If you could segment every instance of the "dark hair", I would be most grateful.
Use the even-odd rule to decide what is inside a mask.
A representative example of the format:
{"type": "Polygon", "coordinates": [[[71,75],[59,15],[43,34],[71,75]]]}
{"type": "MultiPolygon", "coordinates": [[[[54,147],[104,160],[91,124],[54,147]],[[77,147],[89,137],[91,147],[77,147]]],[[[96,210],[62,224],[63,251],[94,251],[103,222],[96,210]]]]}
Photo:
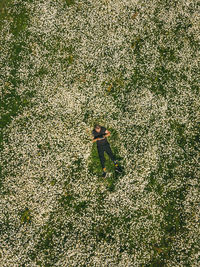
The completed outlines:
{"type": "Polygon", "coordinates": [[[99,128],[100,128],[102,127],[98,124],[95,124],[94,127],[94,129],[99,128]]]}

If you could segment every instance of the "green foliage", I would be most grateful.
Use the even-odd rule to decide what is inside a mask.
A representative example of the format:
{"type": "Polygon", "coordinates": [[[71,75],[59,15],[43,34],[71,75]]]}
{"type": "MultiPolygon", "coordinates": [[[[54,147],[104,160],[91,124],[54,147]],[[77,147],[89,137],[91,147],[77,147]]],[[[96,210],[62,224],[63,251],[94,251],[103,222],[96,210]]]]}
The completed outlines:
{"type": "MultiPolygon", "coordinates": [[[[40,266],[52,266],[52,263],[56,263],[56,262],[58,259],[53,251],[54,246],[55,246],[53,238],[58,235],[59,236],[60,234],[52,224],[48,223],[43,226],[40,233],[40,238],[36,245],[35,246],[34,251],[31,251],[30,255],[34,261],[37,257],[37,253],[40,252],[42,252],[44,256],[44,261],[42,265],[40,266]],[[45,265],[43,265],[44,263],[45,261],[45,265]]],[[[37,259],[37,264],[41,264],[40,259],[37,259]]]]}
{"type": "Polygon", "coordinates": [[[107,181],[107,188],[109,192],[113,192],[115,188],[115,182],[116,182],[114,178],[112,177],[113,178],[108,178],[107,181]]]}
{"type": "Polygon", "coordinates": [[[45,75],[49,74],[48,73],[48,69],[46,67],[42,66],[35,75],[37,76],[41,79],[43,79],[45,75]]]}
{"type": "Polygon", "coordinates": [[[13,20],[14,18],[11,28],[12,33],[15,35],[16,38],[21,32],[25,31],[26,28],[28,24],[29,20],[29,16],[26,9],[23,7],[22,7],[18,4],[16,4],[16,9],[17,7],[20,11],[20,13],[13,13],[13,20]]]}
{"type": "Polygon", "coordinates": [[[37,155],[40,156],[42,155],[43,156],[47,154],[52,148],[49,142],[50,141],[45,141],[44,143],[40,144],[37,145],[38,151],[37,155]]]}
{"type": "Polygon", "coordinates": [[[93,173],[97,172],[95,173],[100,173],[101,171],[100,161],[99,158],[97,148],[95,143],[93,143],[93,145],[89,159],[88,170],[89,172],[93,173]]]}
{"type": "Polygon", "coordinates": [[[131,47],[133,50],[134,54],[136,54],[138,56],[140,52],[141,47],[144,41],[140,36],[136,36],[132,41],[131,43],[131,47]]]}
{"type": "Polygon", "coordinates": [[[74,59],[72,55],[69,55],[67,58],[68,63],[71,64],[73,63],[74,59]]]}
{"type": "Polygon", "coordinates": [[[174,49],[173,51],[170,47],[159,47],[158,49],[160,53],[161,58],[166,61],[176,61],[176,57],[174,49]]]}
{"type": "Polygon", "coordinates": [[[39,245],[40,249],[47,249],[52,247],[53,245],[53,235],[55,232],[55,230],[53,228],[49,227],[48,227],[45,232],[41,234],[41,241],[39,245]]]}
{"type": "Polygon", "coordinates": [[[82,158],[78,158],[72,162],[72,169],[75,171],[79,172],[83,169],[84,165],[83,167],[83,162],[82,158]]]}
{"type": "Polygon", "coordinates": [[[88,123],[90,119],[92,116],[93,112],[91,110],[87,109],[88,110],[83,111],[84,115],[83,121],[86,123],[88,123]]]}
{"type": "Polygon", "coordinates": [[[119,97],[119,94],[122,89],[124,86],[124,79],[122,73],[118,73],[120,74],[113,76],[110,80],[102,82],[102,86],[105,88],[107,96],[108,94],[112,95],[115,100],[119,97]]]}
{"type": "Polygon", "coordinates": [[[1,30],[1,29],[5,20],[11,20],[11,16],[9,14],[9,7],[10,7],[12,2],[14,1],[12,0],[1,0],[0,3],[0,32],[1,30]]]}
{"type": "Polygon", "coordinates": [[[87,207],[87,202],[85,201],[81,201],[77,203],[75,203],[74,208],[77,213],[82,214],[83,210],[85,210],[87,207]]]}
{"type": "Polygon", "coordinates": [[[99,242],[106,241],[108,243],[112,243],[114,240],[112,233],[114,229],[114,227],[112,227],[117,224],[117,220],[116,223],[116,224],[113,223],[114,218],[113,216],[109,217],[105,216],[104,217],[103,223],[94,223],[92,224],[92,228],[90,230],[95,238],[96,238],[96,241],[99,242]]]}
{"type": "Polygon", "coordinates": [[[61,196],[61,197],[58,201],[65,210],[68,210],[70,206],[71,207],[72,207],[72,203],[75,198],[72,194],[73,193],[70,193],[66,192],[65,194],[61,196]]]}
{"type": "MultiPolygon", "coordinates": [[[[2,0],[0,4],[0,30],[2,24],[5,20],[9,20],[11,25],[10,29],[11,33],[15,36],[15,41],[12,42],[8,60],[8,64],[11,69],[9,77],[4,77],[5,81],[0,101],[1,111],[0,125],[2,130],[11,122],[13,117],[15,117],[23,111],[24,107],[30,107],[32,104],[30,100],[35,93],[34,91],[26,91],[22,96],[18,94],[16,88],[21,82],[18,76],[18,71],[22,58],[21,53],[26,51],[27,44],[26,40],[19,40],[21,33],[24,33],[26,37],[28,34],[26,28],[29,22],[29,16],[24,8],[13,3],[13,1],[6,1],[2,0]],[[18,10],[17,14],[14,8],[10,10],[11,7],[15,6],[18,10]]],[[[2,144],[3,140],[6,140],[6,136],[4,136],[2,131],[0,135],[0,148],[3,148],[2,144]]],[[[4,174],[1,174],[1,182],[3,179],[4,174]]]]}
{"type": "Polygon", "coordinates": [[[64,0],[66,5],[66,6],[70,6],[75,4],[75,0],[64,0]]]}
{"type": "Polygon", "coordinates": [[[175,121],[171,121],[171,129],[176,131],[176,135],[177,143],[180,147],[184,149],[185,146],[187,142],[186,138],[184,134],[185,130],[185,124],[180,124],[178,121],[174,120],[175,121]]]}
{"type": "Polygon", "coordinates": [[[29,106],[29,108],[32,104],[31,101],[31,96],[34,95],[34,93],[31,94],[28,92],[25,93],[24,96],[19,96],[16,91],[16,90],[9,87],[9,85],[7,85],[4,91],[4,88],[3,91],[3,95],[0,101],[0,105],[4,112],[2,114],[0,121],[1,128],[3,128],[11,122],[13,117],[17,116],[17,115],[23,111],[23,108],[29,106]]]}
{"type": "Polygon", "coordinates": [[[53,186],[56,184],[56,179],[52,179],[50,183],[52,187],[53,186]]]}
{"type": "Polygon", "coordinates": [[[26,207],[23,211],[20,212],[21,222],[24,223],[30,223],[31,221],[31,216],[32,218],[31,214],[31,210],[30,212],[29,208],[26,207]]]}

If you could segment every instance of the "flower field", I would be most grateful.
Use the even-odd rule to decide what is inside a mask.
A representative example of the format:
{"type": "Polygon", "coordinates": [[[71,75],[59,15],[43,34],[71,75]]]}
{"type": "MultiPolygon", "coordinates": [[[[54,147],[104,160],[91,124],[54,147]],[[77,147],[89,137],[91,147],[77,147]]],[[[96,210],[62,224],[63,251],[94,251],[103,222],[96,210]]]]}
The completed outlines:
{"type": "Polygon", "coordinates": [[[198,267],[200,263],[199,237],[200,233],[200,199],[199,184],[200,170],[199,166],[200,154],[199,136],[200,131],[199,56],[199,46],[200,14],[198,1],[190,0],[59,0],[0,0],[0,103],[1,147],[0,158],[1,162],[0,191],[0,261],[2,267],[119,267],[185,267],[198,267]],[[92,143],[92,131],[95,123],[99,123],[112,133],[108,140],[119,163],[124,169],[122,175],[115,175],[112,160],[105,154],[108,176],[103,179],[96,143],[92,143]]]}

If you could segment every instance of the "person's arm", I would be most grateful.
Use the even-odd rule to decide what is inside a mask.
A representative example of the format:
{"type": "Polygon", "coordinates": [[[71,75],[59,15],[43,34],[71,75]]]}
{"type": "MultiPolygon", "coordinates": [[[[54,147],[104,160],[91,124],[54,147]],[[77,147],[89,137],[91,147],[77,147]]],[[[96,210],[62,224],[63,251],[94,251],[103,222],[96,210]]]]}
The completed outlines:
{"type": "Polygon", "coordinates": [[[93,138],[92,136],[92,141],[93,143],[97,141],[98,140],[100,140],[100,138],[96,137],[92,132],[93,138]]]}
{"type": "Polygon", "coordinates": [[[98,140],[100,140],[100,138],[93,138],[92,142],[94,143],[95,142],[98,140]]]}
{"type": "Polygon", "coordinates": [[[97,141],[97,140],[101,140],[109,136],[110,136],[110,131],[106,130],[105,132],[106,133],[99,137],[98,137],[95,138],[94,136],[92,141],[93,143],[97,141]]]}
{"type": "Polygon", "coordinates": [[[105,137],[109,137],[110,135],[110,131],[106,130],[105,132],[107,134],[103,136],[105,137]]]}
{"type": "Polygon", "coordinates": [[[110,136],[110,132],[107,130],[106,130],[104,135],[103,133],[100,137],[99,139],[98,137],[99,140],[104,139],[109,136],[110,136]]]}
{"type": "Polygon", "coordinates": [[[93,143],[97,141],[96,137],[95,136],[94,131],[92,131],[92,141],[93,143]]]}

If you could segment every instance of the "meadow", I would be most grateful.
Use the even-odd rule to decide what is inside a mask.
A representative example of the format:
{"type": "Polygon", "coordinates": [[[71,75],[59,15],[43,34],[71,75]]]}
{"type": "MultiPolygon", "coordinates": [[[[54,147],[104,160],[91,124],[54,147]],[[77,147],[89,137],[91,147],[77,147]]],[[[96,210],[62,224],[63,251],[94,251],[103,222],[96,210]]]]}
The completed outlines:
{"type": "Polygon", "coordinates": [[[0,261],[2,267],[80,267],[183,267],[198,267],[200,263],[199,241],[200,231],[199,152],[200,112],[199,77],[199,1],[191,0],[60,0],[0,0],[0,127],[0,160],[0,261]],[[96,143],[92,143],[92,130],[96,122],[110,130],[111,134],[108,140],[117,159],[124,168],[123,175],[115,176],[112,162],[106,154],[106,164],[109,174],[107,178],[102,178],[96,143]]]}

